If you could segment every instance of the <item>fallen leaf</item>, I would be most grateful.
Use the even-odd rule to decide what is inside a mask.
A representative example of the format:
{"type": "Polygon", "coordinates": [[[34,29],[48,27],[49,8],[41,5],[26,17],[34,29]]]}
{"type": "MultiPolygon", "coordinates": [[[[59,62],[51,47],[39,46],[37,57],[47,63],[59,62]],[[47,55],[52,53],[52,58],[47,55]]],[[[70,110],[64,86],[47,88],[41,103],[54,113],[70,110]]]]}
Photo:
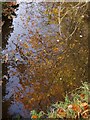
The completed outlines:
{"type": "Polygon", "coordinates": [[[64,109],[60,108],[57,110],[57,116],[65,117],[66,115],[66,113],[64,109]]]}
{"type": "Polygon", "coordinates": [[[37,119],[39,117],[36,115],[32,115],[31,119],[32,118],[33,119],[37,119]]]}
{"type": "Polygon", "coordinates": [[[81,104],[81,107],[85,108],[83,109],[86,110],[88,109],[88,103],[85,102],[81,104]]]}
{"type": "Polygon", "coordinates": [[[53,50],[54,52],[58,52],[59,50],[59,48],[54,48],[53,50]]]}
{"type": "Polygon", "coordinates": [[[79,112],[80,114],[81,110],[81,109],[79,105],[75,104],[74,105],[73,103],[72,108],[75,112],[79,112]]]}

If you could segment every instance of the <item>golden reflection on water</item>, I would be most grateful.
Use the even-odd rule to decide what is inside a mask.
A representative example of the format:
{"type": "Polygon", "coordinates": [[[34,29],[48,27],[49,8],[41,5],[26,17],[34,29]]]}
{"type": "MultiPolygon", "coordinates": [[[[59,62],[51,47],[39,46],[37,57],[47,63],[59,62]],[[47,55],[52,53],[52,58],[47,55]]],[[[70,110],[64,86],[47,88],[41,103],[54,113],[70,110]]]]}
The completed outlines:
{"type": "MultiPolygon", "coordinates": [[[[31,110],[33,109],[38,110],[43,110],[45,111],[51,104],[56,102],[60,100],[64,100],[67,91],[69,92],[81,84],[82,81],[87,81],[88,77],[87,72],[88,68],[87,63],[88,65],[88,42],[87,38],[88,34],[88,28],[86,23],[82,18],[81,22],[79,19],[83,12],[81,14],[81,10],[79,7],[78,14],[72,14],[72,11],[70,11],[69,15],[65,16],[64,20],[62,21],[61,28],[61,37],[59,33],[57,14],[58,16],[58,3],[52,3],[54,4],[49,3],[44,7],[42,3],[34,5],[26,4],[21,4],[19,7],[18,14],[17,18],[15,18],[13,23],[15,28],[14,29],[13,33],[9,39],[9,41],[8,46],[7,46],[10,58],[9,59],[10,64],[8,72],[11,79],[9,80],[7,88],[9,87],[13,89],[14,92],[10,94],[12,94],[15,102],[19,102],[23,104],[24,105],[24,109],[31,110]],[[17,81],[17,76],[19,80],[18,80],[14,86],[12,87],[11,81],[12,83],[16,81],[17,81]],[[75,31],[75,33],[73,33],[74,29],[77,24],[77,28],[75,31]],[[40,10],[45,11],[46,9],[46,12],[42,12],[42,15],[40,10]],[[21,10],[23,9],[23,15],[21,11],[21,10]],[[18,23],[19,25],[17,29],[17,27],[18,23]],[[30,10],[32,10],[31,14],[30,10]],[[44,8],[47,7],[48,5],[48,8],[44,8]],[[21,25],[22,27],[19,26],[21,25]]],[[[67,5],[68,9],[70,9],[71,2],[67,5]]],[[[62,12],[61,17],[64,13],[66,9],[62,12]]],[[[10,93],[10,89],[8,92],[10,93]]]]}

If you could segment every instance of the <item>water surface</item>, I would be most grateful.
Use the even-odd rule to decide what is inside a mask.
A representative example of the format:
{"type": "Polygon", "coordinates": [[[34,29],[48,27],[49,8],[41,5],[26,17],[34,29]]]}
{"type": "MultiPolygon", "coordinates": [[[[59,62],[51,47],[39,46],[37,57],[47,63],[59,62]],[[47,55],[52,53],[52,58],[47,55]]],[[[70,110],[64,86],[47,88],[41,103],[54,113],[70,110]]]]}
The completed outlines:
{"type": "MultiPolygon", "coordinates": [[[[70,33],[71,34],[74,29],[74,25],[72,23],[68,18],[59,26],[58,21],[58,13],[56,8],[59,6],[58,3],[20,3],[17,12],[16,10],[17,17],[13,18],[12,27],[7,30],[14,28],[13,29],[8,36],[8,38],[4,37],[7,41],[6,47],[3,51],[3,54],[7,54],[8,56],[7,69],[7,73],[3,73],[8,75],[8,79],[4,85],[4,90],[5,92],[3,98],[4,105],[3,110],[3,116],[6,111],[8,115],[13,116],[18,114],[25,118],[30,117],[30,111],[34,109],[38,111],[42,110],[46,111],[51,104],[64,99],[66,92],[69,92],[79,86],[80,86],[82,81],[87,81],[88,77],[87,72],[88,68],[87,63],[88,65],[88,27],[86,21],[82,20],[81,26],[77,27],[79,28],[76,32],[70,39],[66,39],[70,33]]],[[[4,36],[7,35],[5,30],[4,36]]]]}

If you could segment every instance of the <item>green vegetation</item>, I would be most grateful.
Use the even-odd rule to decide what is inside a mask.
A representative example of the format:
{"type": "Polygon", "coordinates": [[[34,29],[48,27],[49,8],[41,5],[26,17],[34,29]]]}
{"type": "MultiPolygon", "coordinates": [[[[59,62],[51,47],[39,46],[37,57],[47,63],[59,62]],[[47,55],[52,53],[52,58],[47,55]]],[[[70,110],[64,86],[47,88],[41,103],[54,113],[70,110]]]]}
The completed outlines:
{"type": "Polygon", "coordinates": [[[39,119],[46,117],[47,118],[65,118],[80,119],[85,119],[90,117],[89,115],[90,109],[89,99],[90,95],[90,85],[87,84],[89,83],[84,82],[81,87],[77,89],[68,95],[66,95],[65,100],[64,102],[61,101],[54,104],[51,105],[53,106],[51,106],[49,111],[46,112],[48,113],[46,113],[42,111],[38,113],[35,110],[31,111],[31,118],[34,119],[36,118],[39,119]]]}

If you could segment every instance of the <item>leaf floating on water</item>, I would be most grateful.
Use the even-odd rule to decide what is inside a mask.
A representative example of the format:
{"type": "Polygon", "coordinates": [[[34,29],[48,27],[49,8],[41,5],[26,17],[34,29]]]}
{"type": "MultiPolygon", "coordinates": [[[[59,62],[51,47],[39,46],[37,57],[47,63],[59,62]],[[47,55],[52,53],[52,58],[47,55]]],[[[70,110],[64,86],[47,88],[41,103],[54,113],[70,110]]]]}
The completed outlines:
{"type": "Polygon", "coordinates": [[[62,60],[63,58],[64,57],[60,56],[59,55],[58,60],[62,60]]]}
{"type": "Polygon", "coordinates": [[[28,16],[27,21],[28,23],[30,20],[30,16],[28,16]]]}
{"type": "Polygon", "coordinates": [[[25,42],[21,45],[25,48],[29,48],[29,44],[28,46],[27,42],[25,42]]]}
{"type": "Polygon", "coordinates": [[[33,34],[34,33],[30,30],[29,29],[29,34],[33,34]]]}
{"type": "Polygon", "coordinates": [[[34,20],[32,23],[33,27],[35,24],[34,20]]]}
{"type": "Polygon", "coordinates": [[[58,8],[53,8],[53,13],[56,14],[58,13],[58,8]]]}
{"type": "Polygon", "coordinates": [[[58,52],[59,50],[59,48],[54,48],[53,50],[54,52],[58,52]]]}

